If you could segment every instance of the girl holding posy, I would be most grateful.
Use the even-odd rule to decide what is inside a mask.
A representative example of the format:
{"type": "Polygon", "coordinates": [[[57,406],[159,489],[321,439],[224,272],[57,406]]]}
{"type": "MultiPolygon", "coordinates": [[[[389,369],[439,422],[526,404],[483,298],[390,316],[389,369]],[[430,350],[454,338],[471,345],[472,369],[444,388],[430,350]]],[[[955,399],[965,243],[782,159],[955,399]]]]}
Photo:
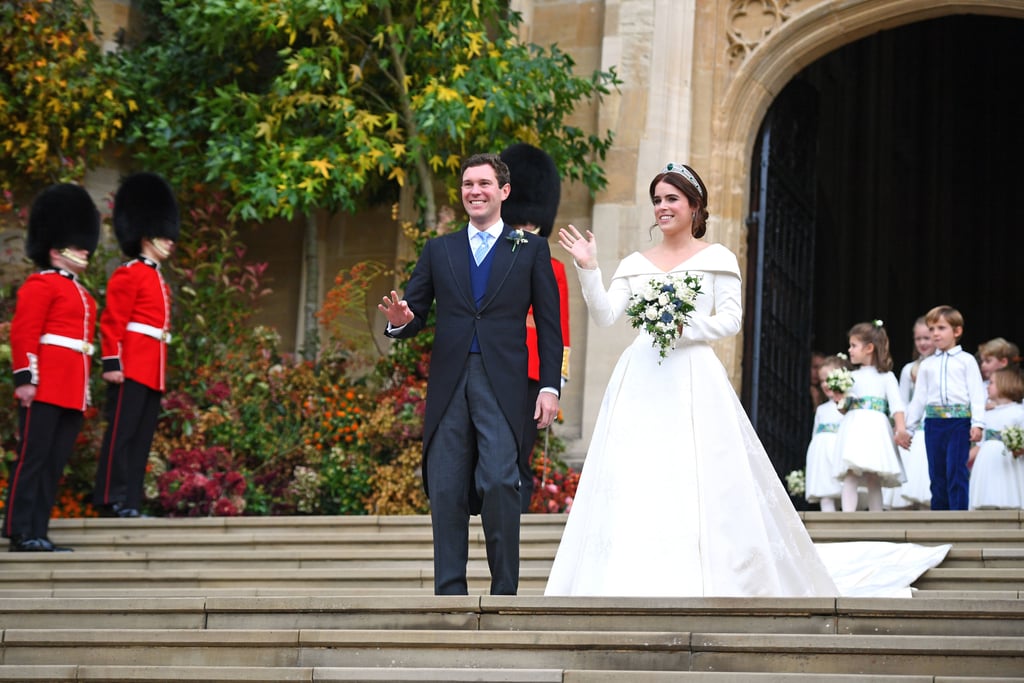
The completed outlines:
{"type": "Polygon", "coordinates": [[[831,371],[846,367],[846,361],[839,356],[830,356],[823,360],[818,370],[821,390],[828,399],[819,405],[815,412],[811,441],[808,446],[806,457],[806,500],[810,503],[819,503],[821,511],[834,512],[842,491],[842,484],[837,481],[834,474],[836,468],[835,457],[835,447],[837,434],[842,417],[836,401],[842,397],[827,385],[826,379],[831,371]]]}
{"type": "Polygon", "coordinates": [[[842,508],[844,512],[857,510],[858,487],[862,484],[868,488],[868,510],[879,511],[883,510],[882,487],[894,487],[906,480],[889,417],[895,422],[897,434],[905,434],[904,405],[895,375],[891,371],[893,363],[890,353],[888,337],[881,320],[856,324],[849,332],[849,361],[859,368],[853,372],[854,383],[843,399],[842,409],[845,413],[838,432],[836,445],[838,469],[836,475],[843,483],[842,508]]]}
{"type": "Polygon", "coordinates": [[[1011,368],[1004,368],[992,371],[987,388],[990,408],[985,411],[983,439],[980,444],[972,446],[969,462],[971,466],[969,489],[969,509],[1020,509],[1024,504],[1024,455],[1019,451],[1015,452],[1006,442],[1005,431],[1010,428],[1024,429],[1024,405],[1020,404],[1024,396],[1024,383],[1018,370],[1011,368]]]}

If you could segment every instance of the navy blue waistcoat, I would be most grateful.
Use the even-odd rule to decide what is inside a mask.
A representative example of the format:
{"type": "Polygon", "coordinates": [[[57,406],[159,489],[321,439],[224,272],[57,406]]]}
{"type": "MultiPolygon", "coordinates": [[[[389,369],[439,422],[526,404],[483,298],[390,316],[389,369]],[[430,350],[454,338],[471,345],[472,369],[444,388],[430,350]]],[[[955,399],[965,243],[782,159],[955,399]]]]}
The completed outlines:
{"type": "MultiPolygon", "coordinates": [[[[470,263],[471,285],[473,295],[476,306],[479,309],[482,304],[493,261],[496,244],[490,249],[481,263],[477,265],[472,253],[472,249],[467,243],[470,253],[470,263]]],[[[478,340],[475,333],[470,348],[470,353],[480,353],[480,348],[478,340]]]]}

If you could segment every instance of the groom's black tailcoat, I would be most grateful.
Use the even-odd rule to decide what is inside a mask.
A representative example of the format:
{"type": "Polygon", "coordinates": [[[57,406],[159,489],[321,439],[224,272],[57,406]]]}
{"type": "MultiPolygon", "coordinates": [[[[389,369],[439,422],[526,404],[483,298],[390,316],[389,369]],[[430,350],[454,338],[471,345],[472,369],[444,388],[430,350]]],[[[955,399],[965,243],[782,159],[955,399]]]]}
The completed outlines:
{"type": "MultiPolygon", "coordinates": [[[[511,227],[504,225],[502,235],[493,247],[493,261],[482,305],[477,309],[470,282],[470,253],[466,231],[462,230],[435,238],[426,243],[405,291],[405,299],[416,318],[391,336],[398,338],[412,337],[423,328],[432,304],[436,301],[436,327],[429,372],[423,443],[424,460],[433,436],[448,404],[470,351],[473,334],[477,335],[484,367],[499,400],[500,407],[519,443],[527,411],[533,412],[535,406],[527,405],[528,381],[526,334],[526,318],[531,305],[537,330],[540,362],[540,387],[559,388],[562,346],[558,291],[550,261],[550,249],[547,240],[529,233],[522,233],[527,241],[513,249],[514,242],[508,239],[511,227]]],[[[429,496],[429,482],[425,479],[425,486],[429,496]]]]}

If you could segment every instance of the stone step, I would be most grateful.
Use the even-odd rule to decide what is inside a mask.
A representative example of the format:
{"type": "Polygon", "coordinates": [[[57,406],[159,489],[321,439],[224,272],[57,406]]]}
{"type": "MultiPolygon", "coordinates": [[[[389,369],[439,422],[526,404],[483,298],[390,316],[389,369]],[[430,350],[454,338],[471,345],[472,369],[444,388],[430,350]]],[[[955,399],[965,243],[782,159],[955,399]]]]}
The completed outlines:
{"type": "MultiPolygon", "coordinates": [[[[357,562],[331,566],[318,563],[312,566],[267,566],[254,562],[244,566],[228,566],[213,562],[206,566],[177,567],[174,563],[138,566],[108,562],[100,568],[83,568],[80,563],[65,568],[59,559],[49,563],[41,561],[23,566],[8,564],[0,574],[0,592],[32,590],[49,590],[56,594],[75,589],[93,589],[111,594],[131,589],[254,588],[267,595],[300,589],[314,589],[337,594],[350,588],[373,589],[384,595],[395,589],[430,590],[433,585],[433,566],[430,560],[397,563],[391,566],[360,566],[357,562]]],[[[925,590],[1024,591],[1024,566],[945,567],[941,566],[927,571],[913,584],[914,588],[925,590]]],[[[550,564],[524,562],[520,571],[520,587],[523,592],[542,592],[547,580],[550,564]]],[[[484,591],[489,587],[490,575],[485,561],[478,559],[468,564],[467,575],[471,592],[484,591]]]]}
{"type": "Polygon", "coordinates": [[[53,520],[51,539],[76,548],[76,553],[42,554],[0,553],[0,680],[181,681],[560,681],[564,683],[698,681],[753,683],[887,681],[894,683],[967,683],[1024,678],[1024,524],[1019,510],[975,513],[802,513],[815,541],[880,540],[955,544],[943,563],[918,579],[914,599],[618,599],[545,598],[541,595],[566,516],[528,515],[523,517],[522,584],[519,597],[487,597],[489,579],[478,518],[471,523],[470,597],[432,597],[432,555],[429,516],[53,520]]]}
{"type": "Polygon", "coordinates": [[[932,528],[913,530],[879,528],[858,530],[838,529],[820,529],[809,530],[812,540],[818,543],[855,541],[908,542],[926,545],[934,545],[950,543],[959,548],[1024,548],[1024,530],[998,529],[985,530],[979,529],[962,529],[937,526],[932,528]]]}
{"type": "MultiPolygon", "coordinates": [[[[57,520],[65,528],[52,534],[55,541],[75,546],[75,553],[0,553],[0,596],[70,596],[92,593],[105,596],[234,594],[239,595],[358,595],[373,594],[416,595],[431,592],[433,572],[429,520],[425,515],[400,518],[324,517],[111,520],[57,520]]],[[[967,596],[988,592],[1004,598],[1024,593],[1024,529],[998,528],[989,530],[955,527],[975,515],[1006,524],[1021,517],[1014,511],[933,514],[954,524],[919,530],[899,528],[888,517],[915,517],[925,513],[875,513],[871,527],[852,532],[839,529],[832,520],[861,517],[839,513],[816,513],[833,526],[815,531],[815,536],[842,536],[847,540],[880,537],[930,543],[953,540],[954,547],[940,566],[927,572],[914,585],[920,595],[932,593],[967,596]]],[[[528,596],[542,593],[561,531],[560,516],[532,515],[524,516],[521,593],[528,596]]],[[[472,593],[486,592],[489,584],[482,529],[475,522],[471,527],[469,578],[472,593]]]]}
{"type": "MultiPolygon", "coordinates": [[[[79,588],[84,589],[177,588],[259,587],[266,595],[288,588],[316,588],[324,591],[343,590],[348,586],[377,589],[378,593],[386,594],[396,588],[433,590],[433,566],[425,563],[422,567],[399,568],[384,572],[373,568],[296,569],[286,570],[255,568],[124,570],[113,569],[91,570],[53,568],[46,572],[28,570],[6,571],[0,573],[0,590],[50,588],[55,591],[79,588]]],[[[542,590],[547,582],[548,569],[531,569],[527,567],[520,570],[520,588],[542,590]]],[[[470,591],[485,590],[490,586],[490,573],[484,565],[467,567],[467,577],[470,591]]]]}
{"type": "MultiPolygon", "coordinates": [[[[429,547],[347,548],[324,547],[285,551],[259,547],[253,548],[243,547],[197,548],[185,546],[147,550],[91,550],[78,547],[75,553],[0,553],[0,572],[67,570],[87,570],[114,569],[136,571],[166,569],[180,570],[260,567],[269,570],[371,568],[387,571],[413,568],[428,569],[432,567],[433,551],[429,547]]],[[[1007,569],[1024,568],[1024,548],[976,548],[954,547],[941,564],[941,568],[1007,569]]],[[[523,547],[520,554],[522,568],[550,569],[556,548],[523,547]]],[[[487,566],[485,548],[472,546],[469,555],[471,565],[487,566]]]]}
{"type": "MultiPolygon", "coordinates": [[[[151,531],[169,537],[179,534],[191,535],[202,534],[249,534],[261,536],[274,533],[301,534],[308,532],[342,536],[355,534],[364,537],[369,534],[388,535],[430,532],[429,515],[399,515],[395,516],[320,516],[181,518],[145,518],[128,520],[95,518],[56,519],[51,521],[51,530],[73,534],[84,531],[92,533],[105,529],[125,539],[151,531]]],[[[937,529],[974,530],[985,534],[991,531],[1024,531],[1024,510],[980,510],[966,512],[904,511],[841,513],[803,512],[799,513],[812,536],[819,531],[842,534],[857,532],[879,532],[899,540],[908,540],[903,534],[937,529]]],[[[563,514],[545,515],[529,514],[522,517],[523,538],[553,530],[559,535],[567,517],[563,514]]],[[[470,527],[473,532],[482,533],[479,517],[472,517],[470,527]]]]}
{"type": "Polygon", "coordinates": [[[888,635],[961,635],[1007,637],[1024,637],[1024,607],[1019,600],[841,598],[837,599],[718,599],[562,598],[475,596],[456,597],[412,596],[335,597],[321,596],[263,597],[11,598],[0,601],[0,628],[41,629],[263,629],[447,629],[497,631],[669,631],[684,626],[689,631],[733,633],[888,635]]]}
{"type": "MultiPolygon", "coordinates": [[[[294,682],[343,683],[456,683],[467,682],[490,683],[623,683],[624,671],[612,671],[544,669],[420,668],[260,667],[144,666],[0,665],[0,680],[21,683],[45,681],[88,681],[94,683],[164,682],[169,680],[190,682],[227,683],[287,683],[294,682]]],[[[957,676],[790,673],[693,672],[629,671],[627,679],[632,683],[965,683],[1022,682],[1024,678],[957,676]]]]}
{"type": "MultiPolygon", "coordinates": [[[[127,520],[99,519],[54,520],[51,526],[51,539],[79,550],[128,550],[145,551],[181,548],[252,549],[299,551],[310,549],[412,549],[425,552],[431,549],[429,517],[420,515],[391,517],[284,517],[262,518],[146,519],[127,520]]],[[[1024,548],[1024,525],[1021,511],[979,511],[951,513],[916,511],[911,512],[855,513],[802,513],[810,533],[815,542],[870,540],[929,544],[952,543],[958,548],[1024,548]]],[[[523,549],[552,554],[560,541],[565,515],[524,515],[521,535],[523,549]]],[[[477,517],[470,525],[470,537],[474,547],[482,547],[484,536],[477,517]]]]}
{"type": "MultiPolygon", "coordinates": [[[[251,588],[258,589],[266,596],[296,589],[317,589],[326,593],[341,594],[351,587],[375,589],[377,593],[386,594],[395,589],[433,590],[433,568],[425,565],[421,568],[392,569],[385,572],[372,568],[301,569],[289,570],[255,568],[171,570],[57,570],[41,573],[34,571],[6,571],[0,574],[0,591],[29,590],[50,590],[56,594],[73,589],[95,589],[109,594],[130,589],[251,588]]],[[[940,567],[926,571],[912,586],[924,590],[1024,591],[1024,568],[992,569],[944,569],[940,567]]],[[[548,570],[523,567],[520,574],[520,590],[542,592],[547,581],[548,570]]],[[[491,580],[486,566],[471,566],[466,571],[470,592],[486,591],[491,580]]]]}
{"type": "Polygon", "coordinates": [[[1019,530],[1024,529],[1024,511],[1016,510],[932,511],[928,510],[917,510],[913,511],[897,511],[844,513],[840,512],[801,512],[800,515],[809,531],[827,528],[837,528],[870,530],[881,526],[895,529],[918,530],[939,526],[964,529],[973,528],[984,532],[994,529],[1019,530]]]}
{"type": "Polygon", "coordinates": [[[95,665],[258,667],[347,667],[592,669],[620,671],[679,671],[774,672],[953,675],[982,677],[1019,676],[1024,669],[1024,637],[928,636],[706,633],[683,631],[655,632],[397,630],[302,630],[50,629],[42,630],[14,628],[3,631],[3,665],[95,665]]]}
{"type": "MultiPolygon", "coordinates": [[[[430,515],[299,516],[209,517],[196,518],[170,517],[122,519],[118,518],[64,518],[51,520],[50,529],[71,532],[107,530],[113,533],[142,533],[158,531],[166,536],[204,534],[248,534],[262,536],[266,534],[305,532],[339,535],[396,534],[430,531],[430,515]]],[[[528,514],[521,517],[522,533],[553,528],[560,531],[568,515],[548,515],[528,514]]],[[[470,519],[470,530],[483,532],[479,516],[470,519]]]]}
{"type": "MultiPolygon", "coordinates": [[[[193,586],[166,588],[141,587],[137,588],[99,587],[53,589],[48,587],[21,589],[0,589],[0,598],[81,598],[92,597],[115,598],[182,597],[356,597],[377,596],[424,597],[433,595],[433,588],[389,587],[385,594],[379,587],[347,586],[336,586],[326,589],[319,587],[274,587],[269,589],[258,586],[205,587],[193,586]]],[[[977,601],[994,600],[1024,600],[1024,591],[1008,590],[972,590],[968,588],[947,590],[937,589],[913,589],[913,599],[968,599],[977,601]]],[[[526,597],[543,597],[543,587],[521,586],[518,595],[526,597]]],[[[487,595],[488,587],[482,583],[470,587],[469,594],[475,596],[487,595]]]]}
{"type": "MultiPolygon", "coordinates": [[[[282,569],[317,568],[328,569],[350,567],[392,569],[432,567],[433,553],[432,548],[307,548],[289,551],[260,548],[162,548],[150,550],[89,550],[76,547],[74,553],[0,553],[0,571],[74,570],[87,570],[115,567],[126,570],[177,569],[250,568],[256,565],[268,569],[282,569]]],[[[521,566],[539,568],[550,568],[554,555],[554,549],[521,548],[521,566]]],[[[486,567],[486,554],[483,548],[471,547],[468,560],[486,567]]],[[[961,556],[962,566],[984,566],[981,554],[961,556]]],[[[1019,564],[1024,567],[1024,550],[1019,564]]],[[[1012,567],[1013,558],[1008,556],[1006,560],[1012,567]]]]}
{"type": "MultiPolygon", "coordinates": [[[[564,671],[529,669],[514,670],[498,669],[407,668],[276,667],[136,666],[48,666],[44,665],[0,666],[0,681],[23,683],[34,681],[84,681],[110,683],[182,681],[212,683],[287,683],[291,682],[346,683],[377,682],[454,683],[465,682],[504,683],[561,683],[566,680],[586,681],[593,679],[584,678],[566,679],[564,671]]],[[[621,677],[622,672],[613,672],[621,677]]]]}

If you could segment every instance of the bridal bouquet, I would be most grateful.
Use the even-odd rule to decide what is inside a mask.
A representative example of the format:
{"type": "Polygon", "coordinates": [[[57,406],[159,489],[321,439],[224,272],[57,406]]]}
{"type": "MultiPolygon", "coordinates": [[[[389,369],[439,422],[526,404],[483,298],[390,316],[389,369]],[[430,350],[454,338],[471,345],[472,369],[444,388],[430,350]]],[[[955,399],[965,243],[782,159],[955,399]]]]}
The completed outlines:
{"type": "Polygon", "coordinates": [[[825,382],[826,386],[831,390],[841,394],[845,394],[853,386],[854,382],[851,371],[845,368],[836,368],[827,374],[825,382]]]}
{"type": "Polygon", "coordinates": [[[1019,457],[1019,454],[1024,447],[1024,431],[1020,426],[1013,425],[1005,428],[1000,432],[1000,437],[1006,450],[1015,457],[1019,457]]]}
{"type": "Polygon", "coordinates": [[[642,328],[654,338],[653,346],[658,349],[662,360],[681,335],[683,326],[688,322],[690,315],[695,308],[695,300],[700,291],[701,280],[698,276],[689,274],[681,278],[671,276],[665,279],[652,279],[643,289],[632,296],[626,311],[633,328],[642,328]]]}

